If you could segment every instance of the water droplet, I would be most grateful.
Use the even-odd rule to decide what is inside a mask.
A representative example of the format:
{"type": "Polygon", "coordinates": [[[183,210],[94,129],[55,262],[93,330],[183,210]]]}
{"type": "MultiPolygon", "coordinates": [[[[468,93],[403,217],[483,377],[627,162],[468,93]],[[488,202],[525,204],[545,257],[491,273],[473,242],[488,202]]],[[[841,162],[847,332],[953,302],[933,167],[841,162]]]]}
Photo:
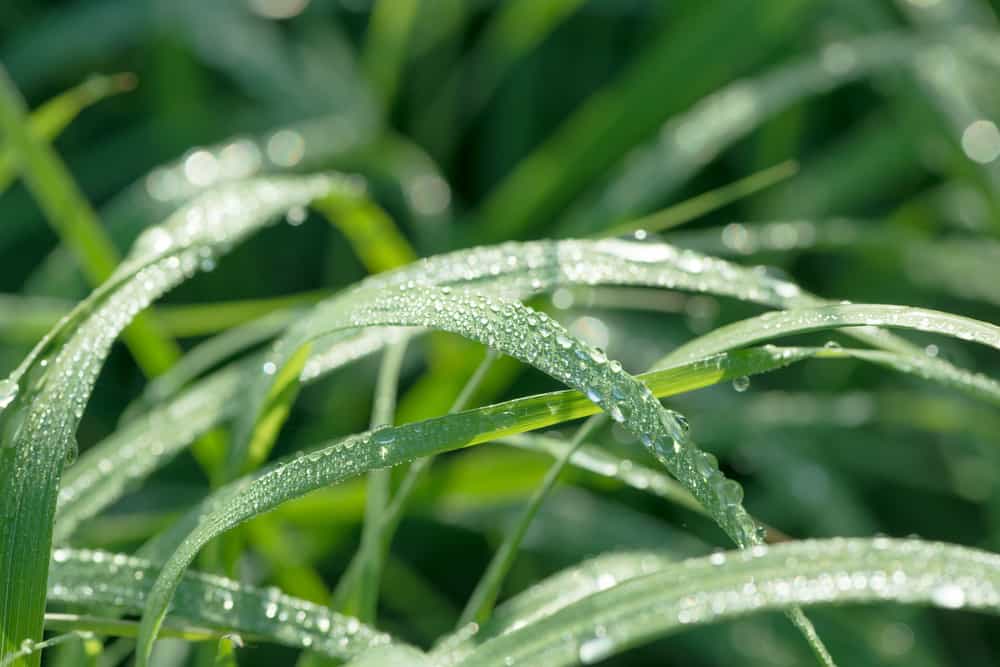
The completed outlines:
{"type": "Polygon", "coordinates": [[[951,609],[961,608],[965,603],[965,591],[960,587],[953,584],[944,584],[934,589],[932,593],[932,601],[938,606],[951,609]]]}
{"type": "Polygon", "coordinates": [[[702,477],[707,478],[719,474],[718,463],[717,458],[712,454],[708,452],[700,452],[695,454],[694,463],[695,468],[702,477]]]}
{"type": "Polygon", "coordinates": [[[682,414],[678,412],[668,409],[668,411],[678,424],[685,435],[690,432],[690,424],[687,418],[682,414]]]}
{"type": "Polygon", "coordinates": [[[262,369],[263,373],[267,375],[272,375],[276,373],[277,367],[274,362],[269,361],[262,364],[262,369]]]}
{"type": "Polygon", "coordinates": [[[296,206],[288,210],[286,217],[287,223],[292,226],[299,226],[306,220],[307,214],[306,209],[300,206],[296,206]]]}
{"type": "Polygon", "coordinates": [[[930,344],[925,347],[924,351],[927,356],[932,357],[937,357],[939,353],[939,349],[937,345],[930,344]]]}
{"type": "Polygon", "coordinates": [[[824,345],[824,348],[834,350],[841,349],[841,345],[837,342],[832,340],[828,340],[824,345]]]}
{"type": "Polygon", "coordinates": [[[731,506],[737,506],[742,502],[744,494],[743,489],[739,483],[734,480],[726,479],[719,482],[716,486],[716,492],[720,500],[724,505],[731,506]]]}
{"type": "Polygon", "coordinates": [[[376,430],[372,435],[372,440],[377,444],[384,445],[392,443],[395,438],[395,434],[393,430],[387,427],[383,427],[376,430]]]}
{"type": "Polygon", "coordinates": [[[596,635],[580,643],[578,655],[580,662],[585,665],[593,664],[608,657],[613,653],[615,646],[612,639],[604,635],[596,635]]]}
{"type": "Polygon", "coordinates": [[[35,642],[29,638],[25,638],[21,643],[19,649],[22,654],[28,654],[33,652],[35,648],[35,642]]]}
{"type": "Polygon", "coordinates": [[[8,406],[14,401],[19,391],[19,385],[15,382],[9,379],[0,380],[0,409],[6,408],[8,406]]]}
{"type": "Polygon", "coordinates": [[[733,379],[732,384],[734,390],[738,392],[744,392],[748,389],[750,384],[750,380],[748,376],[741,376],[733,379]]]}
{"type": "Polygon", "coordinates": [[[566,349],[570,348],[572,345],[572,340],[564,334],[559,333],[556,338],[557,343],[563,348],[566,349]]]}
{"type": "Polygon", "coordinates": [[[66,447],[65,452],[65,460],[64,465],[67,467],[72,465],[77,461],[79,453],[79,446],[75,437],[71,437],[69,442],[66,447]]]}

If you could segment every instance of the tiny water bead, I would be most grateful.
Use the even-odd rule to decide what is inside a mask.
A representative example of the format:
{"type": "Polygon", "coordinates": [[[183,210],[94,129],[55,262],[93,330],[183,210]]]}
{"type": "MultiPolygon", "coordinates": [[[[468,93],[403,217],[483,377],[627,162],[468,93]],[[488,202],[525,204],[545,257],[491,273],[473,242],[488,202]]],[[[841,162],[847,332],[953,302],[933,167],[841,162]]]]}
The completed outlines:
{"type": "Polygon", "coordinates": [[[16,398],[19,392],[19,387],[18,383],[10,379],[0,380],[0,409],[8,407],[16,398]]]}
{"type": "Polygon", "coordinates": [[[733,379],[732,384],[734,390],[741,393],[746,391],[750,385],[750,380],[748,376],[741,376],[733,379]]]}

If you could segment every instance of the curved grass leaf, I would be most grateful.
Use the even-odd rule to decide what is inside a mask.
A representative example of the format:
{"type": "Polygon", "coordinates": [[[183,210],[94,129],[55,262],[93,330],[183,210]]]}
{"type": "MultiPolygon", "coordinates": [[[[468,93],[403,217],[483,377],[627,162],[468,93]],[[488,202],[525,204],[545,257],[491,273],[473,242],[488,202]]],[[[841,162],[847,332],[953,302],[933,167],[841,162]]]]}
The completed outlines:
{"type": "Polygon", "coordinates": [[[0,421],[0,472],[5,490],[0,538],[0,642],[0,657],[15,649],[23,639],[40,640],[44,595],[44,585],[58,485],[65,457],[75,455],[74,433],[101,366],[115,338],[141,309],[195,272],[198,266],[293,206],[306,204],[339,184],[329,177],[311,177],[294,180],[251,181],[214,192],[176,213],[161,226],[150,229],[108,281],[60,324],[4,383],[5,402],[0,421]]]}
{"type": "MultiPolygon", "coordinates": [[[[349,659],[390,641],[389,636],[348,616],[336,613],[320,605],[288,596],[275,589],[259,589],[216,575],[188,572],[181,583],[171,611],[172,617],[208,628],[217,628],[298,648],[309,649],[331,657],[349,659]]],[[[54,551],[48,587],[50,601],[97,609],[113,608],[120,612],[135,614],[141,612],[159,569],[148,561],[128,555],[101,551],[58,548],[54,551]]]]}
{"type": "MultiPolygon", "coordinates": [[[[0,126],[11,151],[19,166],[23,180],[50,225],[72,252],[90,283],[95,286],[114,275],[119,259],[118,253],[107,237],[95,212],[56,151],[45,141],[34,133],[26,116],[26,104],[4,68],[0,65],[0,126]]],[[[125,339],[140,366],[147,375],[155,375],[166,369],[180,354],[176,344],[159,330],[155,322],[140,315],[125,334],[125,339]]]]}
{"type": "MultiPolygon", "coordinates": [[[[806,305],[817,302],[793,285],[758,272],[704,257],[698,253],[677,251],[669,246],[615,241],[534,243],[506,246],[509,250],[484,248],[421,261],[417,268],[412,267],[368,281],[377,284],[401,283],[438,276],[443,280],[478,279],[508,270],[512,272],[510,283],[523,285],[525,291],[545,289],[555,285],[594,281],[591,275],[620,284],[642,284],[659,285],[724,294],[777,306],[806,305]],[[576,269],[582,265],[590,269],[591,274],[582,274],[576,269]],[[529,266],[534,268],[519,273],[513,269],[529,266]]],[[[309,381],[352,360],[381,348],[387,341],[398,337],[399,332],[389,329],[368,329],[346,337],[336,335],[318,347],[303,369],[302,381],[309,381]]],[[[912,370],[934,380],[949,383],[975,395],[996,401],[1000,398],[995,382],[967,373],[939,360],[932,360],[919,351],[905,359],[888,355],[881,360],[903,371],[912,370]]],[[[161,441],[152,438],[137,445],[136,460],[148,460],[151,465],[142,467],[148,472],[186,443],[178,441],[163,447],[164,457],[151,453],[149,444],[161,441]]],[[[92,469],[112,451],[102,446],[86,456],[73,471],[91,470],[86,476],[99,486],[107,476],[94,473],[92,469]]],[[[114,467],[109,475],[120,474],[122,468],[114,467]]],[[[868,355],[873,362],[878,355],[873,352],[868,355]]]]}
{"type": "Polygon", "coordinates": [[[812,57],[776,67],[772,71],[751,79],[738,81],[711,94],[688,111],[673,118],[665,124],[656,140],[634,151],[599,195],[588,197],[572,211],[560,230],[564,234],[588,233],[645,212],[731,145],[769,118],[806,97],[826,93],[839,86],[886,69],[909,65],[934,44],[942,41],[961,48],[965,39],[954,36],[933,38],[929,36],[917,38],[903,34],[887,33],[844,42],[834,42],[812,57]]]}
{"type": "Polygon", "coordinates": [[[575,665],[597,662],[636,645],[690,627],[768,610],[787,609],[795,605],[895,602],[1000,613],[1000,557],[989,552],[945,544],[916,540],[840,539],[812,540],[713,555],[677,563],[653,555],[621,556],[580,569],[581,577],[558,576],[557,581],[569,590],[560,596],[560,585],[541,584],[545,599],[529,591],[524,602],[516,598],[505,615],[481,629],[472,641],[454,641],[433,655],[432,664],[477,667],[511,664],[575,665]]]}
{"type": "MultiPolygon", "coordinates": [[[[383,546],[383,538],[380,525],[390,501],[391,472],[386,469],[376,469],[368,474],[364,523],[359,551],[362,556],[358,584],[354,589],[338,588],[334,596],[335,607],[366,622],[374,623],[384,565],[387,555],[383,546]]],[[[376,432],[383,427],[391,426],[395,420],[396,400],[400,371],[408,342],[404,339],[386,349],[379,372],[371,421],[371,431],[376,432]]]]}
{"type": "Polygon", "coordinates": [[[624,156],[632,147],[648,138],[669,114],[677,112],[746,69],[787,36],[799,18],[814,4],[809,0],[790,2],[762,2],[728,7],[722,12],[718,6],[690,5],[649,39],[646,47],[618,77],[592,95],[493,190],[480,209],[485,237],[496,240],[521,237],[545,217],[555,215],[593,180],[624,156]],[[700,75],[692,80],[681,73],[695,67],[700,75]],[[722,43],[729,45],[724,56],[715,46],[722,43]],[[674,85],[683,78],[685,85],[674,85]]]}
{"type": "Polygon", "coordinates": [[[761,253],[779,252],[784,253],[809,250],[851,252],[876,251],[900,255],[905,277],[923,288],[955,295],[967,299],[980,300],[1000,306],[1000,243],[984,238],[952,237],[926,239],[904,229],[889,228],[874,221],[854,220],[837,218],[817,222],[798,220],[763,223],[731,223],[722,228],[711,228],[670,234],[670,241],[678,246],[717,256],[751,256],[761,253]]]}
{"type": "MultiPolygon", "coordinates": [[[[136,82],[135,77],[129,73],[108,76],[94,75],[82,83],[51,99],[32,111],[29,118],[29,125],[33,134],[40,139],[51,142],[85,108],[111,95],[133,89],[136,82]]],[[[18,170],[16,154],[7,146],[0,146],[0,193],[4,192],[16,178],[18,170]]]]}
{"type": "Polygon", "coordinates": [[[1000,349],[1000,327],[974,319],[927,309],[892,305],[852,304],[824,305],[816,308],[769,312],[760,316],[715,329],[710,333],[680,347],[671,354],[674,363],[695,359],[727,349],[737,348],[785,335],[845,327],[874,327],[901,328],[940,334],[1000,349]]]}
{"type": "MultiPolygon", "coordinates": [[[[596,242],[578,242],[510,244],[501,248],[483,248],[425,260],[416,266],[368,280],[375,284],[404,284],[410,280],[428,280],[437,276],[446,281],[502,276],[508,270],[510,283],[523,286],[524,291],[547,289],[559,284],[590,283],[597,279],[623,284],[659,285],[724,294],[777,306],[809,305],[818,301],[804,294],[794,285],[757,272],[688,251],[680,251],[661,244],[632,243],[609,240],[596,242]],[[584,265],[590,273],[579,271],[584,265]]],[[[351,335],[335,335],[325,342],[319,342],[313,355],[303,368],[302,381],[309,381],[352,360],[381,348],[388,341],[398,337],[399,331],[388,329],[367,329],[351,335]]],[[[159,438],[148,438],[135,444],[135,461],[147,461],[149,465],[133,463],[126,467],[111,467],[105,474],[95,470],[119,445],[103,444],[84,457],[71,473],[90,479],[95,486],[103,486],[107,480],[131,470],[141,474],[131,479],[133,483],[188,443],[172,438],[169,445],[159,438]],[[155,443],[160,452],[150,451],[155,443]]],[[[943,361],[930,359],[921,352],[909,354],[909,348],[904,348],[909,355],[907,359],[887,355],[880,360],[900,370],[916,372],[930,379],[955,386],[987,400],[1000,401],[1000,392],[993,381],[961,371],[943,361]]],[[[871,352],[868,359],[878,362],[877,353],[871,352]]],[[[121,489],[124,484],[113,482],[109,487],[121,489]]],[[[114,498],[107,494],[105,503],[114,498]]]]}
{"type": "MultiPolygon", "coordinates": [[[[423,290],[405,287],[387,294],[384,289],[354,291],[345,307],[336,301],[318,307],[312,317],[276,345],[265,365],[263,376],[275,375],[315,338],[342,329],[377,326],[418,326],[438,328],[476,340],[530,364],[582,392],[635,435],[698,498],[729,536],[742,547],[761,541],[757,526],[741,506],[742,491],[736,482],[726,480],[711,460],[686,440],[686,433],[671,412],[665,410],[647,389],[599,351],[571,337],[561,325],[515,301],[447,288],[423,290]]],[[[204,512],[165,565],[143,617],[138,650],[139,665],[147,661],[157,629],[162,622],[174,587],[188,564],[210,538],[244,520],[237,504],[272,502],[243,483],[217,496],[215,511],[204,512]]],[[[396,438],[383,428],[370,436],[356,454],[356,462],[376,467],[386,466],[396,438]]],[[[258,484],[285,471],[280,468],[256,480],[258,484]]],[[[287,490],[295,483],[282,474],[287,490]]],[[[428,439],[439,437],[434,430],[428,432],[428,439]]],[[[442,432],[440,438],[451,440],[442,432]]]]}

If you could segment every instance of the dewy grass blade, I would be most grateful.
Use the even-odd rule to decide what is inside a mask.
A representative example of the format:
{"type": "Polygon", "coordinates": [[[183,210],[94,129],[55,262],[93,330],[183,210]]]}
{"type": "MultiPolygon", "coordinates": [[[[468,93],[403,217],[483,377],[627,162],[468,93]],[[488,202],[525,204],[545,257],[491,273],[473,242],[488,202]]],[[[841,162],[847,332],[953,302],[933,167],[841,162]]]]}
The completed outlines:
{"type": "MultiPolygon", "coordinates": [[[[588,275],[576,273],[572,268],[583,262],[597,274],[597,278],[612,283],[662,285],[729,295],[777,306],[814,304],[793,285],[695,253],[674,251],[670,246],[603,241],[599,242],[569,242],[554,244],[523,244],[516,255],[494,249],[481,249],[421,261],[421,270],[453,280],[463,275],[471,279],[513,266],[533,266],[532,270],[516,278],[530,290],[575,282],[592,282],[588,275]],[[632,258],[632,262],[618,261],[619,256],[632,258]]],[[[882,362],[902,372],[914,372],[930,380],[953,386],[984,400],[1000,403],[1000,389],[992,380],[960,370],[944,361],[927,357],[922,351],[913,355],[906,348],[903,356],[886,355],[882,358],[874,351],[865,353],[869,361],[882,362]]],[[[371,353],[399,335],[396,331],[369,329],[349,337],[330,341],[325,349],[321,346],[303,368],[302,380],[308,381],[363,355],[371,353]]],[[[148,473],[187,443],[173,439],[154,455],[149,450],[149,443],[163,443],[159,438],[138,442],[134,462],[125,468],[113,467],[102,473],[94,468],[109,455],[101,448],[77,464],[75,471],[89,470],[88,477],[99,487],[108,477],[120,475],[122,470],[134,471],[136,479],[148,473]]],[[[391,274],[375,279],[381,284],[402,283],[421,274],[408,267],[397,275],[391,274]]],[[[834,355],[832,350],[823,354],[834,355]]]]}
{"type": "Polygon", "coordinates": [[[4,381],[4,407],[0,415],[2,431],[0,453],[0,475],[6,492],[2,500],[4,520],[0,527],[0,656],[6,656],[25,640],[40,640],[48,559],[58,487],[64,460],[76,452],[74,434],[101,366],[118,333],[153,300],[192,275],[203,263],[294,206],[303,205],[339,185],[330,177],[304,177],[300,179],[250,181],[212,192],[174,215],[161,226],[151,228],[102,289],[72,314],[64,341],[53,336],[42,342],[13,376],[4,381]]]}
{"type": "MultiPolygon", "coordinates": [[[[389,636],[350,617],[334,612],[323,606],[288,596],[273,588],[259,589],[216,575],[188,572],[181,583],[172,610],[172,617],[206,628],[226,628],[232,632],[298,648],[313,650],[329,657],[349,659],[390,641],[389,636]]],[[[56,548],[48,587],[50,599],[97,610],[111,608],[121,612],[138,613],[144,608],[149,590],[158,575],[158,568],[149,562],[129,555],[99,551],[56,548]]]]}
{"type": "MultiPolygon", "coordinates": [[[[294,332],[278,343],[264,364],[273,364],[271,375],[296,356],[310,341],[341,329],[380,326],[418,326],[439,328],[477,340],[528,363],[579,390],[635,436],[695,495],[729,536],[740,546],[761,543],[763,536],[759,527],[741,506],[742,490],[735,481],[725,479],[713,461],[687,440],[685,432],[671,412],[664,409],[649,390],[598,351],[570,336],[561,325],[517,302],[447,287],[420,289],[403,285],[401,290],[357,290],[345,304],[335,301],[320,307],[294,332]]],[[[407,427],[381,430],[377,435],[364,435],[353,460],[346,465],[324,465],[324,454],[318,451],[307,461],[315,466],[308,480],[300,478],[286,465],[272,470],[253,481],[245,481],[223,490],[191,522],[182,522],[160,547],[173,552],[154,588],[144,617],[138,652],[140,665],[146,662],[176,583],[189,563],[208,540],[261,510],[310,488],[310,481],[327,474],[352,475],[372,467],[385,467],[400,462],[401,446],[398,437],[407,427]],[[254,488],[274,483],[280,478],[285,488],[264,494],[254,488]]],[[[470,432],[440,434],[451,446],[468,444],[470,432]]],[[[406,459],[429,452],[410,452],[406,459]]]]}
{"type": "Polygon", "coordinates": [[[840,304],[783,311],[772,311],[760,316],[715,329],[710,333],[680,347],[672,353],[671,358],[675,363],[687,361],[723,350],[741,347],[781,336],[844,327],[874,327],[901,328],[940,334],[1000,349],[1000,327],[974,319],[927,309],[893,305],[853,304],[840,304]]]}
{"type": "Polygon", "coordinates": [[[610,556],[579,567],[538,586],[540,596],[531,589],[499,610],[497,618],[482,629],[472,642],[455,634],[432,655],[434,667],[453,665],[480,667],[519,664],[571,665],[597,662],[636,645],[686,628],[767,610],[787,609],[795,605],[895,602],[1000,613],[1000,557],[988,552],[945,544],[915,540],[840,539],[810,540],[713,555],[677,563],[651,554],[610,556]]]}

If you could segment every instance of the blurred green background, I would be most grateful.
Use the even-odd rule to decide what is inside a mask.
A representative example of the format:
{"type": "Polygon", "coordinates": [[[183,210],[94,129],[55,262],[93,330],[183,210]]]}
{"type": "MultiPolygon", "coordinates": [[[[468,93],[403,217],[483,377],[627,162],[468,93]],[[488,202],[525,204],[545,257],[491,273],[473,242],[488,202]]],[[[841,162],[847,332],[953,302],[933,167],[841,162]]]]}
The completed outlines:
{"type": "MultiPolygon", "coordinates": [[[[931,307],[996,323],[1000,294],[1000,146],[996,6],[984,0],[510,0],[95,0],[71,2],[7,0],[0,4],[0,59],[31,109],[99,74],[133,73],[121,90],[83,110],[53,142],[120,251],[197,189],[251,164],[268,171],[333,169],[362,174],[389,218],[332,226],[316,215],[268,229],[168,296],[154,315],[185,349],[253,315],[288,305],[272,298],[294,295],[307,302],[389,266],[409,252],[423,257],[479,243],[591,234],[793,159],[798,172],[661,235],[664,240],[784,273],[825,298],[931,307]]],[[[748,510],[793,536],[909,534],[995,549],[1000,545],[996,411],[987,406],[854,361],[813,361],[754,380],[746,393],[719,386],[668,402],[691,421],[693,436],[746,485],[748,510]]],[[[511,448],[491,446],[443,457],[394,543],[379,613],[384,629],[424,646],[451,627],[511,517],[538,483],[549,461],[511,448]]],[[[560,568],[602,551],[648,546],[689,556],[726,544],[720,533],[699,517],[587,474],[573,471],[539,516],[509,581],[511,593],[560,568]]],[[[91,288],[23,185],[15,182],[0,198],[0,372],[10,370],[62,311],[91,288]]],[[[641,369],[680,342],[761,309],[725,300],[660,291],[595,289],[559,293],[541,306],[632,370],[641,369]]],[[[248,526],[242,576],[323,601],[357,545],[365,493],[360,482],[310,496],[248,526]]],[[[885,607],[814,613],[818,629],[843,664],[995,665],[997,621],[972,614],[885,607]]],[[[795,664],[808,659],[805,646],[781,616],[764,616],[673,636],[608,661],[620,665],[795,664]]],[[[131,550],[208,490],[191,456],[184,455],[76,536],[77,544],[131,550]]],[[[367,427],[377,358],[336,374],[305,391],[279,441],[278,454],[367,427]]],[[[483,353],[481,347],[436,334],[412,346],[404,376],[401,421],[443,413],[483,353]]],[[[123,407],[140,394],[146,380],[123,345],[106,366],[77,437],[84,450],[114,429],[123,407]]],[[[547,377],[506,363],[493,372],[479,402],[557,388],[547,377]]],[[[926,337],[930,352],[992,376],[1000,367],[992,351],[926,337]]],[[[287,664],[292,653],[272,646],[241,651],[241,665],[287,664]]],[[[624,434],[610,428],[602,441],[644,456],[624,434]]],[[[829,336],[799,338],[822,345],[829,336]]]]}

